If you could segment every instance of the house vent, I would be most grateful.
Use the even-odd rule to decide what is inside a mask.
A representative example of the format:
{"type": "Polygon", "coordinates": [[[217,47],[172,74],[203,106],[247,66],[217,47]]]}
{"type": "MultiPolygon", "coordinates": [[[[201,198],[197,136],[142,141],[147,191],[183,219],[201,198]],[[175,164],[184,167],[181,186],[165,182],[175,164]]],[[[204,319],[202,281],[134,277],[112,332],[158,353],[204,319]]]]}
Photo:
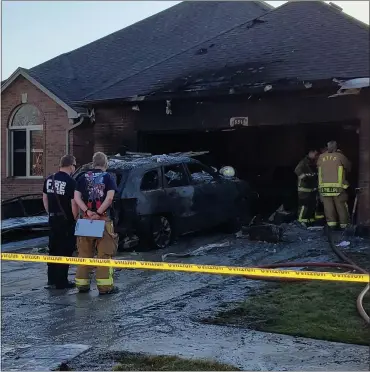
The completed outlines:
{"type": "Polygon", "coordinates": [[[342,8],[338,5],[332,2],[329,2],[329,5],[338,10],[341,11],[344,9],[342,8]]]}

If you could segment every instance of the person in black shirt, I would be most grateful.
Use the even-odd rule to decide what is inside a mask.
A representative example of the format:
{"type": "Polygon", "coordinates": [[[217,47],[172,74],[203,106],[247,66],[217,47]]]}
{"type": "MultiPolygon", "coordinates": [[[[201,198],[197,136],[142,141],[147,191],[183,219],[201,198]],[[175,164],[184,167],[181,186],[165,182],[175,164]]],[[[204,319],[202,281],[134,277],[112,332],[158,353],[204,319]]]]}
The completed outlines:
{"type": "MultiPolygon", "coordinates": [[[[50,176],[45,180],[43,190],[43,201],[44,207],[49,216],[49,225],[50,229],[49,238],[49,254],[53,256],[64,256],[71,257],[75,249],[76,241],[74,234],[75,222],[78,213],[78,209],[77,205],[74,201],[74,193],[76,182],[70,175],[75,171],[76,163],[76,159],[71,155],[64,155],[60,161],[60,168],[58,172],[50,176]]],[[[52,264],[48,263],[48,288],[64,289],[75,287],[74,283],[68,281],[68,273],[69,265],[63,264],[52,264]]]]}

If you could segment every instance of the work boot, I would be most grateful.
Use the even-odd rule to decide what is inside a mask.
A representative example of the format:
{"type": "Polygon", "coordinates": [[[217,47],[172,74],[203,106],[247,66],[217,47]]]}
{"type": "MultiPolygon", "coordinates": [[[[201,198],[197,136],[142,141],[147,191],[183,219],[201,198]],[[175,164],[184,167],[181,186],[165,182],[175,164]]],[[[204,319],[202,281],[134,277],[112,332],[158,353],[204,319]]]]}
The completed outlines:
{"type": "Polygon", "coordinates": [[[114,286],[110,291],[104,292],[99,292],[99,295],[105,295],[114,294],[119,292],[119,288],[114,286]]]}
{"type": "Polygon", "coordinates": [[[76,284],[75,286],[75,283],[71,282],[68,281],[67,283],[60,285],[56,285],[55,288],[58,289],[68,289],[75,288],[76,284]]]}
{"type": "Polygon", "coordinates": [[[86,293],[90,292],[90,288],[78,288],[78,293],[86,293]]]}
{"type": "Polygon", "coordinates": [[[43,288],[50,290],[51,289],[55,289],[56,288],[55,284],[53,284],[50,282],[48,282],[46,286],[43,288]]]}

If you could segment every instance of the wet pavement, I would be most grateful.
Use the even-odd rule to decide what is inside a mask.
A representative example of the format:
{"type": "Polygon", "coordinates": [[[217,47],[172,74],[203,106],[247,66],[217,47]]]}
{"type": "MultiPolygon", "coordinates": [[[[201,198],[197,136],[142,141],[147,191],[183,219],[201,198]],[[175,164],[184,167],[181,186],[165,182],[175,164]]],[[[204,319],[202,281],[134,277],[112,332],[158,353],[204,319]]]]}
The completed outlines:
{"type": "MultiPolygon", "coordinates": [[[[103,351],[126,351],[173,355],[195,358],[209,358],[234,365],[245,370],[369,370],[369,347],[351,345],[257,332],[239,328],[202,324],[199,319],[212,315],[225,304],[240,301],[263,282],[246,280],[241,277],[133,270],[120,270],[115,273],[115,280],[121,291],[113,296],[99,297],[96,289],[87,294],[77,294],[75,290],[63,291],[45,291],[46,268],[44,264],[13,262],[2,262],[2,370],[49,370],[64,361],[73,359],[71,364],[75,370],[89,369],[104,370],[112,369],[110,365],[93,362],[94,357],[103,351]]],[[[285,243],[271,244],[238,239],[233,236],[211,233],[184,237],[176,244],[165,250],[143,253],[126,253],[119,256],[129,259],[161,261],[163,254],[187,252],[208,244],[220,243],[221,247],[215,247],[201,255],[184,258],[176,257],[167,257],[166,261],[177,262],[246,266],[289,261],[293,262],[336,261],[321,232],[310,232],[289,226],[285,243]]],[[[345,249],[368,252],[370,246],[364,241],[358,241],[345,249]]],[[[74,266],[71,270],[71,280],[75,271],[74,266]]]]}
{"type": "Polygon", "coordinates": [[[48,238],[47,236],[43,236],[41,237],[33,238],[33,239],[14,241],[1,244],[1,252],[6,253],[17,253],[29,251],[29,250],[34,248],[36,249],[31,253],[35,253],[39,251],[39,250],[35,248],[45,248],[48,246],[48,238]]]}

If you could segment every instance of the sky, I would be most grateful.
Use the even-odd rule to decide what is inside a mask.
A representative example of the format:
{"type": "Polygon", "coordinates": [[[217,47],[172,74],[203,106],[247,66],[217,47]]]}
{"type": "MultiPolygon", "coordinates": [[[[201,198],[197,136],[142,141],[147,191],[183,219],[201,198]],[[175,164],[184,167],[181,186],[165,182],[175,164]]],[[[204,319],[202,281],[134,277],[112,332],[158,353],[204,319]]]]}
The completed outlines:
{"type": "MultiPolygon", "coordinates": [[[[180,1],[2,1],[1,22],[2,20],[1,35],[2,56],[1,81],[7,78],[19,67],[30,68],[61,54],[75,49],[150,16],[178,3],[180,1]]],[[[369,24],[369,1],[332,1],[342,7],[343,11],[364,22],[369,24]]],[[[276,8],[287,1],[266,1],[276,8]]]]}

